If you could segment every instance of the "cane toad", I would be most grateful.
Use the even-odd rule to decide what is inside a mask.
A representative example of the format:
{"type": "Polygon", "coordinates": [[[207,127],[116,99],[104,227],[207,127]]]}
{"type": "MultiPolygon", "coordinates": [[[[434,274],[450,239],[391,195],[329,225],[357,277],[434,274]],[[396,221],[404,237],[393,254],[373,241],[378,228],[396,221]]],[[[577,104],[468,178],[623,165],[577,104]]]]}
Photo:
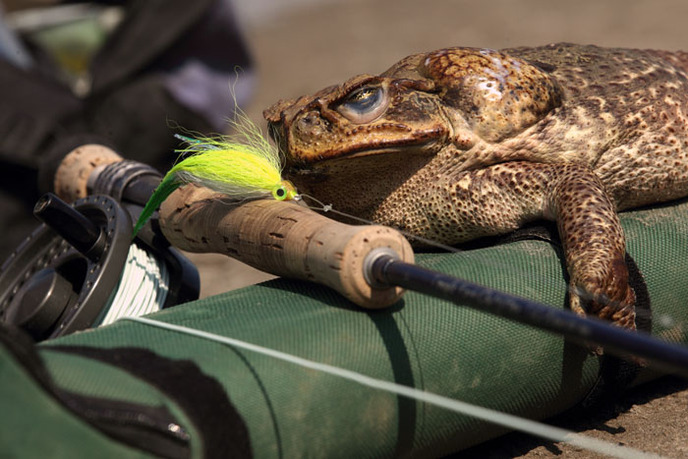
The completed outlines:
{"type": "Polygon", "coordinates": [[[564,44],[503,50],[452,48],[408,56],[379,76],[361,75],[308,96],[277,103],[263,113],[287,161],[286,175],[301,191],[333,204],[334,208],[448,244],[509,232],[537,218],[555,220],[563,245],[570,282],[570,306],[580,316],[587,312],[629,328],[635,328],[635,297],[624,260],[625,240],[616,211],[688,196],[688,53],[604,48],[564,44]]]}

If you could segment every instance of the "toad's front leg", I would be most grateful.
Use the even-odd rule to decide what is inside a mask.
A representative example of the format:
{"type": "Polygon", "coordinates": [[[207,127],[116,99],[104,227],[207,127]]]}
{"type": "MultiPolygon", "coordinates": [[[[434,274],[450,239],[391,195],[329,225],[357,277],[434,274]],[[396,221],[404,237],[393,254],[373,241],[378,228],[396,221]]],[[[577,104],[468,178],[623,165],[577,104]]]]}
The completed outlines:
{"type": "Polygon", "coordinates": [[[515,229],[527,222],[544,218],[556,221],[563,245],[570,282],[570,307],[576,313],[582,316],[588,313],[629,329],[635,329],[635,294],[628,282],[628,272],[625,262],[625,240],[615,207],[598,177],[587,166],[575,164],[553,164],[522,162],[507,162],[482,169],[457,173],[449,180],[438,183],[428,192],[433,195],[429,209],[435,224],[428,236],[451,243],[487,235],[501,234],[515,229]],[[456,239],[451,240],[450,231],[456,239]]]}
{"type": "Polygon", "coordinates": [[[629,284],[628,271],[625,261],[625,239],[615,207],[598,177],[588,167],[570,164],[558,167],[550,186],[546,212],[556,220],[566,258],[566,263],[570,278],[571,310],[582,315],[586,311],[601,318],[611,320],[616,324],[631,329],[635,329],[635,294],[629,284]]]}

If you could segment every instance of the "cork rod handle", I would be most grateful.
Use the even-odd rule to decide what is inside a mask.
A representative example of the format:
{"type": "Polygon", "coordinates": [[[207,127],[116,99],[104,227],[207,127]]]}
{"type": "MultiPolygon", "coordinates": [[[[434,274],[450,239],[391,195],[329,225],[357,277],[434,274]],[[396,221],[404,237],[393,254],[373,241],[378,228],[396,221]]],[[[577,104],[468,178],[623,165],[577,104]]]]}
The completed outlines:
{"type": "Polygon", "coordinates": [[[204,188],[186,186],[174,192],[162,205],[160,211],[160,225],[165,236],[173,246],[192,252],[214,252],[226,254],[259,269],[276,275],[313,281],[333,288],[358,305],[367,308],[381,308],[396,303],[404,292],[400,287],[374,288],[364,278],[364,260],[371,251],[378,248],[388,248],[396,252],[402,261],[413,262],[413,252],[407,240],[398,232],[383,226],[353,226],[334,221],[294,203],[265,200],[250,201],[239,205],[229,204],[223,195],[204,188]]]}

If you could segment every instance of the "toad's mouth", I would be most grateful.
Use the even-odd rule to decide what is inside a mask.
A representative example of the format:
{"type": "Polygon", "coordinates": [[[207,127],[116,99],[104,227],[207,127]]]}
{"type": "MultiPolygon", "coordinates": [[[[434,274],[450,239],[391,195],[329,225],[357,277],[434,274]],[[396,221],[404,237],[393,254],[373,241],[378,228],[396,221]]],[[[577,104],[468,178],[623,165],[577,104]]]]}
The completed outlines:
{"type": "Polygon", "coordinates": [[[364,142],[357,142],[349,137],[346,142],[342,142],[329,148],[291,148],[287,145],[283,145],[281,149],[288,167],[294,167],[302,170],[317,169],[325,163],[336,160],[362,158],[375,156],[395,154],[404,155],[408,153],[425,155],[430,156],[435,154],[446,144],[449,134],[445,126],[440,125],[421,131],[415,131],[412,136],[392,138],[381,136],[375,139],[368,139],[364,142]]]}
{"type": "Polygon", "coordinates": [[[380,180],[391,170],[399,169],[400,163],[409,168],[414,163],[419,167],[430,161],[442,146],[438,141],[434,143],[426,143],[395,145],[366,149],[361,149],[347,153],[339,152],[337,156],[310,161],[301,161],[288,158],[283,171],[286,177],[300,184],[303,179],[309,182],[318,182],[336,175],[342,174],[352,177],[360,176],[362,171],[378,171],[380,180]]]}

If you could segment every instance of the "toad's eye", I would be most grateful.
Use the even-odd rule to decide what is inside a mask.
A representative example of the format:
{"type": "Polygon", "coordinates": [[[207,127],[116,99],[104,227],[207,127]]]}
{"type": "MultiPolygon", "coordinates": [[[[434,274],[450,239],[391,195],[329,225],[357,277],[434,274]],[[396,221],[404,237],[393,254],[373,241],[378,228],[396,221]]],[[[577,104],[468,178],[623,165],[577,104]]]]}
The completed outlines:
{"type": "Polygon", "coordinates": [[[338,105],[337,110],[339,113],[354,123],[361,124],[370,122],[376,119],[386,110],[389,100],[387,93],[382,86],[367,86],[358,89],[351,93],[338,105]]]}

